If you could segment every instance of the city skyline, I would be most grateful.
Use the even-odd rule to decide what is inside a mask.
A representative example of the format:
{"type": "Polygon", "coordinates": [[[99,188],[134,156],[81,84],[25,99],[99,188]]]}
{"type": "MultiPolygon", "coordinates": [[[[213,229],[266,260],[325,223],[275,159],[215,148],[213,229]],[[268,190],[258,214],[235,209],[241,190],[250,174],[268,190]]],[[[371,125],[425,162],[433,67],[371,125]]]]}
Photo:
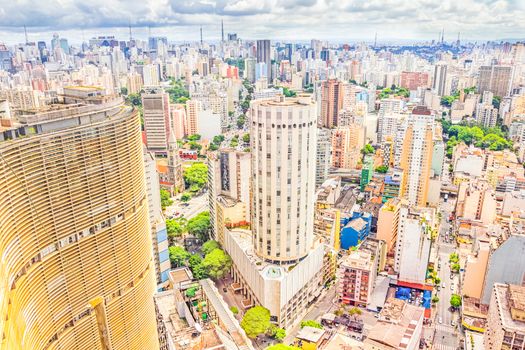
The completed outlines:
{"type": "Polygon", "coordinates": [[[460,37],[470,41],[503,40],[507,39],[520,40],[525,30],[525,4],[515,0],[487,1],[477,2],[470,0],[457,3],[450,1],[439,2],[432,0],[402,1],[377,1],[361,3],[352,0],[335,3],[329,0],[289,1],[272,0],[255,2],[250,0],[205,2],[201,1],[188,1],[181,5],[174,1],[159,1],[144,3],[132,3],[126,2],[125,6],[115,1],[94,2],[87,4],[72,0],[54,4],[50,2],[32,4],[30,9],[15,2],[4,5],[0,13],[0,34],[7,43],[24,42],[24,26],[26,26],[30,41],[44,40],[56,32],[78,43],[100,34],[115,35],[122,39],[128,38],[130,24],[136,38],[146,38],[150,35],[166,36],[175,41],[195,41],[199,39],[199,27],[203,28],[205,41],[220,41],[220,25],[223,20],[226,32],[237,32],[243,38],[253,39],[270,38],[277,40],[299,41],[314,38],[333,41],[373,41],[377,32],[379,42],[405,42],[437,40],[443,30],[447,41],[455,41],[460,33],[460,37]]]}

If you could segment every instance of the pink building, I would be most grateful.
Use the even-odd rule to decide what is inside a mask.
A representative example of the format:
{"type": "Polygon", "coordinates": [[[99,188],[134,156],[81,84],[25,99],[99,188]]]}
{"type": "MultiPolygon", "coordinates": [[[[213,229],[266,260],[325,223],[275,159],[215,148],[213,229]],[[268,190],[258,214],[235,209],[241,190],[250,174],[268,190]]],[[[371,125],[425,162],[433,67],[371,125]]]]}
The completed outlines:
{"type": "Polygon", "coordinates": [[[429,77],[428,73],[420,72],[405,72],[405,71],[401,73],[400,86],[407,89],[412,90],[417,90],[418,87],[422,87],[424,88],[428,87],[429,81],[429,77]]]}

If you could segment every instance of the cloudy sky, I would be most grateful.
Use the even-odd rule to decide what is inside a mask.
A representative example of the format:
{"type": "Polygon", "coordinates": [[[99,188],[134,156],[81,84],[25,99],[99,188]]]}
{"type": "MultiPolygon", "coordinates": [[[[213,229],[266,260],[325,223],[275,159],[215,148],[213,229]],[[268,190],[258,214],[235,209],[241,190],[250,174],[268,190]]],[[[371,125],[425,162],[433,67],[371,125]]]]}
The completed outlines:
{"type": "Polygon", "coordinates": [[[377,31],[378,41],[436,40],[441,29],[445,27],[445,39],[456,39],[459,31],[462,38],[480,41],[506,38],[525,39],[525,0],[86,0],[0,0],[0,42],[15,43],[23,40],[23,25],[27,26],[30,41],[49,40],[54,31],[74,42],[97,35],[112,34],[124,39],[128,37],[128,24],[133,25],[134,37],[147,38],[149,26],[153,35],[166,35],[170,40],[183,41],[197,40],[199,36],[199,26],[203,27],[205,40],[218,40],[220,35],[220,20],[224,20],[225,32],[237,32],[240,37],[249,39],[266,38],[278,40],[307,40],[314,38],[339,42],[371,41],[377,31]]]}

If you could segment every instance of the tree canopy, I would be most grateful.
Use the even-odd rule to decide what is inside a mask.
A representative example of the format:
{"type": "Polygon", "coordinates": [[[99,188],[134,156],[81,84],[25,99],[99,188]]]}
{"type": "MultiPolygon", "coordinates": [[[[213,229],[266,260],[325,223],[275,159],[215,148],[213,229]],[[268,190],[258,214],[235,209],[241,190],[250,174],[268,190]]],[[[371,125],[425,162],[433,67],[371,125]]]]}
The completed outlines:
{"type": "Polygon", "coordinates": [[[232,265],[231,258],[223,250],[216,248],[206,255],[202,263],[203,266],[207,272],[210,277],[217,279],[224,277],[229,271],[232,265]]]}
{"type": "Polygon", "coordinates": [[[180,237],[185,231],[185,225],[186,223],[185,219],[167,219],[166,222],[166,226],[168,237],[172,240],[177,237],[180,237]]]}
{"type": "Polygon", "coordinates": [[[208,236],[209,230],[211,226],[209,212],[205,211],[198,214],[194,217],[188,220],[186,227],[187,231],[191,234],[201,239],[202,240],[206,240],[208,236]]]}
{"type": "Polygon", "coordinates": [[[178,267],[183,266],[188,259],[190,258],[190,254],[181,246],[172,246],[170,247],[169,248],[169,255],[171,263],[173,266],[178,267]]]}
{"type": "Polygon", "coordinates": [[[183,177],[187,187],[193,192],[197,192],[204,187],[207,182],[207,178],[208,168],[206,164],[200,162],[196,162],[189,167],[184,170],[183,177]]]}
{"type": "Polygon", "coordinates": [[[363,154],[368,155],[366,154],[371,154],[375,153],[375,151],[374,147],[370,144],[366,144],[361,151],[363,154]]]}
{"type": "Polygon", "coordinates": [[[307,326],[316,328],[323,329],[323,326],[318,322],[314,320],[305,320],[307,321],[303,321],[300,323],[300,327],[303,328],[307,326]]]}
{"type": "Polygon", "coordinates": [[[203,244],[201,250],[204,255],[211,253],[212,251],[216,249],[220,249],[220,246],[218,242],[214,240],[208,240],[203,244]]]}
{"type": "Polygon", "coordinates": [[[278,343],[280,344],[275,344],[268,347],[264,350],[301,350],[301,348],[289,345],[284,345],[286,344],[278,343]]]}
{"type": "Polygon", "coordinates": [[[167,207],[173,204],[173,200],[171,200],[171,197],[170,192],[164,189],[160,189],[161,205],[162,210],[163,210],[167,207]]]}
{"type": "Polygon", "coordinates": [[[266,333],[270,327],[270,311],[262,306],[256,306],[249,309],[245,314],[241,322],[241,326],[246,333],[247,336],[251,338],[255,338],[259,335],[266,333]]]}
{"type": "Polygon", "coordinates": [[[450,299],[450,305],[455,308],[458,308],[462,303],[461,296],[457,294],[452,294],[451,298],[450,299]]]}
{"type": "Polygon", "coordinates": [[[377,167],[376,166],[375,171],[379,173],[383,173],[383,174],[388,172],[389,168],[389,167],[385,165],[381,165],[377,167]]]}

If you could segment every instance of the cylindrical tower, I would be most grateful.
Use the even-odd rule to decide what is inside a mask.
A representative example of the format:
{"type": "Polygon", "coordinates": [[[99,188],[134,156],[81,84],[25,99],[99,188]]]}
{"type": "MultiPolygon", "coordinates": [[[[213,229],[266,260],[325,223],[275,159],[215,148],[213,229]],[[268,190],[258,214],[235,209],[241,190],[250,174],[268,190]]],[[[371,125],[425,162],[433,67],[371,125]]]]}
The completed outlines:
{"type": "Polygon", "coordinates": [[[255,251],[263,259],[278,264],[294,263],[306,256],[312,245],[313,237],[313,221],[314,215],[317,123],[315,102],[306,94],[297,98],[285,98],[280,96],[273,100],[253,101],[251,107],[251,132],[253,197],[252,208],[252,226],[255,251]]]}
{"type": "Polygon", "coordinates": [[[140,128],[137,113],[122,105],[121,100],[112,100],[96,105],[63,105],[43,113],[19,118],[18,123],[0,131],[0,326],[3,336],[0,340],[0,350],[38,350],[57,349],[80,350],[158,349],[158,344],[153,296],[155,289],[155,273],[152,263],[152,247],[148,217],[140,128]]]}

